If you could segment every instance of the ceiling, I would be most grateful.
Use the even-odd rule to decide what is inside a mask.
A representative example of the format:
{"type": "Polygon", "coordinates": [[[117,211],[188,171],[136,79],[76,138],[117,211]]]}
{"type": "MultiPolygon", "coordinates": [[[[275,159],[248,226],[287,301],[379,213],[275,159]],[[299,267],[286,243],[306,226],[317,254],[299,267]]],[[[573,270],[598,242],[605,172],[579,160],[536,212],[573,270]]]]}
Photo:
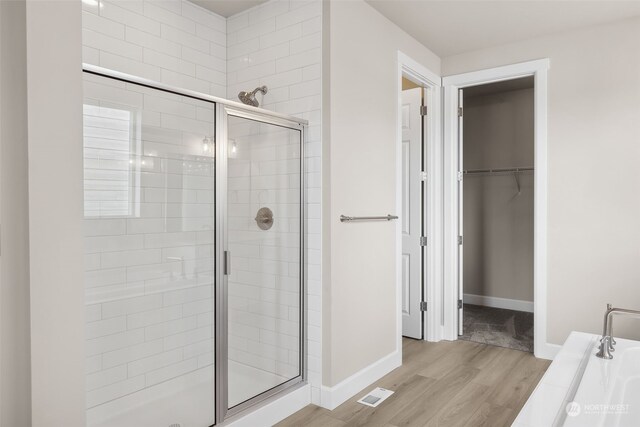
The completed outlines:
{"type": "Polygon", "coordinates": [[[615,0],[585,1],[571,0],[567,1],[521,0],[486,1],[452,0],[445,1],[419,0],[365,0],[372,6],[393,22],[441,57],[445,57],[469,51],[510,43],[535,37],[618,20],[640,15],[640,1],[621,1],[615,0]]]}
{"type": "Polygon", "coordinates": [[[233,15],[263,3],[269,0],[191,0],[192,2],[201,6],[217,14],[227,18],[233,15]]]}

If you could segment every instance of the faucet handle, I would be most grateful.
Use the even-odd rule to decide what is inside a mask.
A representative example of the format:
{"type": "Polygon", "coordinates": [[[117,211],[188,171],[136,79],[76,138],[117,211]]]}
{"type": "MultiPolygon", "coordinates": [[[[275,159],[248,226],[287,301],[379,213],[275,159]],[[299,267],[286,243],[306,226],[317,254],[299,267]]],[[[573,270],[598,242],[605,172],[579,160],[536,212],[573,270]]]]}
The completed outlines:
{"type": "Polygon", "coordinates": [[[609,360],[614,358],[612,354],[611,356],[610,339],[612,339],[608,336],[603,336],[601,340],[601,345],[600,345],[598,353],[597,352],[596,357],[609,360]]]}

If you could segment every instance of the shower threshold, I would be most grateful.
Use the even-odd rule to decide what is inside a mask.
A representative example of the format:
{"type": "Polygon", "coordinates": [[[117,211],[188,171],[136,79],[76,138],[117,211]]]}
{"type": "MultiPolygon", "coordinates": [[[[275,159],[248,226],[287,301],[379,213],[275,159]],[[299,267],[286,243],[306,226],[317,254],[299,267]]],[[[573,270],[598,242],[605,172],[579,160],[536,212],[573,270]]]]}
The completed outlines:
{"type": "MultiPolygon", "coordinates": [[[[200,427],[214,424],[214,415],[204,410],[212,407],[211,403],[214,399],[213,367],[206,367],[167,381],[152,387],[146,388],[105,404],[87,410],[87,427],[156,427],[177,424],[181,427],[200,427]]],[[[229,360],[230,381],[229,390],[229,401],[232,406],[243,402],[286,381],[286,378],[246,365],[229,360]]]]}

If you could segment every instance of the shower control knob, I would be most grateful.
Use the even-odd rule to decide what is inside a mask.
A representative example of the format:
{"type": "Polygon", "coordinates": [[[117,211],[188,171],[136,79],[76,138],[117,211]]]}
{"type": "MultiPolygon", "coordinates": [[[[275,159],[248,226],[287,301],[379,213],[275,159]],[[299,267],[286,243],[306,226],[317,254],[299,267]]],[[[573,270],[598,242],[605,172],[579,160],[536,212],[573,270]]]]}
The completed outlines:
{"type": "Polygon", "coordinates": [[[268,207],[263,207],[258,210],[255,220],[259,228],[263,230],[269,230],[272,226],[274,221],[273,217],[273,213],[268,207]]]}

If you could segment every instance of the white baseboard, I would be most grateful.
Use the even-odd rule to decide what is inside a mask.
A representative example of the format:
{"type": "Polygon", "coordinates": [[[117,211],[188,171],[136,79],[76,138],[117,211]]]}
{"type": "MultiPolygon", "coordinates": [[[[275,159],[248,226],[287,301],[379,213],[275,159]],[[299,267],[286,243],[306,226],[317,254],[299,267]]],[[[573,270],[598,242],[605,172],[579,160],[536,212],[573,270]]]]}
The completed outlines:
{"type": "Polygon", "coordinates": [[[272,426],[305,407],[311,403],[311,389],[309,384],[305,384],[299,388],[285,394],[276,400],[270,402],[261,406],[257,406],[256,409],[246,414],[240,414],[233,418],[221,424],[220,427],[267,427],[272,426]]]}
{"type": "Polygon", "coordinates": [[[359,392],[366,387],[370,385],[402,364],[402,357],[401,352],[395,351],[354,374],[332,387],[328,387],[322,386],[321,393],[321,406],[330,410],[332,410],[359,392]]]}
{"type": "Polygon", "coordinates": [[[549,360],[553,360],[560,350],[561,350],[562,346],[555,344],[545,343],[539,348],[535,348],[534,353],[535,357],[549,360]]]}
{"type": "Polygon", "coordinates": [[[534,303],[530,301],[519,300],[485,296],[469,294],[464,294],[464,303],[483,306],[528,312],[534,313],[534,303]]]}

